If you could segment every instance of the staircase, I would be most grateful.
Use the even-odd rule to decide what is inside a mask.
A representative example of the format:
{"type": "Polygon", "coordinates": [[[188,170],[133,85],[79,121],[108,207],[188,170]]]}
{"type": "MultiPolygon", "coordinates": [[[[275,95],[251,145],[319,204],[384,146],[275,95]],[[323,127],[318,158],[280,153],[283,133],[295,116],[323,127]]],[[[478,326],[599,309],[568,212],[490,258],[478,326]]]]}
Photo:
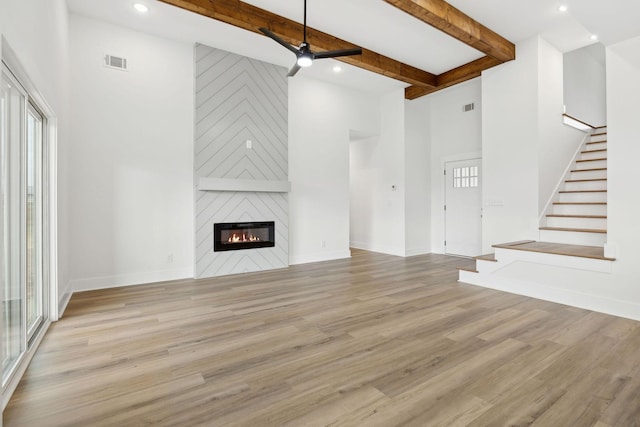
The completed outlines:
{"type": "Polygon", "coordinates": [[[591,290],[599,288],[611,273],[615,259],[605,256],[604,250],[607,234],[607,143],[606,126],[595,129],[581,148],[542,220],[543,224],[539,229],[539,241],[523,241],[492,245],[496,253],[476,257],[476,268],[459,270],[459,281],[545,300],[617,315],[634,312],[637,308],[625,302],[603,298],[591,290]]]}
{"type": "Polygon", "coordinates": [[[584,145],[570,172],[569,177],[564,182],[554,199],[549,212],[544,219],[544,225],[540,227],[540,241],[546,242],[578,245],[597,246],[602,247],[606,241],[607,225],[607,150],[606,127],[597,128],[584,145]]]}

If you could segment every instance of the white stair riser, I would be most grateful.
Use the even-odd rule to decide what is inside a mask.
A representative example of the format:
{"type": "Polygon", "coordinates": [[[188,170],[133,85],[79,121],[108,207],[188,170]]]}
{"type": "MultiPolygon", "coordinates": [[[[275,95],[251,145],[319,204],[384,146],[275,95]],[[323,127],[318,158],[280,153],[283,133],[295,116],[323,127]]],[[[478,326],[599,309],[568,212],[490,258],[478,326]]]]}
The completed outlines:
{"type": "Polygon", "coordinates": [[[605,160],[591,160],[593,161],[581,162],[576,162],[576,169],[587,169],[602,168],[606,168],[607,166],[607,161],[605,160]]]}
{"type": "MultiPolygon", "coordinates": [[[[603,272],[611,272],[611,262],[608,261],[569,256],[565,256],[541,253],[504,249],[502,248],[495,248],[495,256],[502,269],[507,264],[520,261],[549,265],[603,272]]],[[[499,268],[494,269],[499,271],[499,268]]]]}
{"type": "Polygon", "coordinates": [[[565,191],[574,191],[595,190],[607,190],[607,181],[585,181],[583,182],[566,182],[564,188],[565,191]]]}
{"type": "Polygon", "coordinates": [[[584,151],[594,150],[605,149],[607,148],[607,143],[605,142],[598,142],[600,143],[587,144],[585,147],[584,151]]]}
{"type": "Polygon", "coordinates": [[[607,205],[553,205],[552,213],[556,214],[579,215],[607,215],[607,205]]]}
{"type": "Polygon", "coordinates": [[[607,157],[607,153],[606,151],[592,150],[590,151],[582,152],[578,158],[578,160],[585,160],[599,158],[605,158],[607,157]]]}
{"type": "Polygon", "coordinates": [[[606,178],[607,170],[599,170],[597,171],[592,171],[570,172],[570,180],[589,179],[602,179],[606,178]]]}
{"type": "Polygon", "coordinates": [[[547,217],[546,225],[549,227],[568,228],[595,229],[607,229],[607,220],[604,218],[585,218],[547,217]]]}
{"type": "Polygon", "coordinates": [[[476,260],[476,269],[479,273],[484,274],[491,273],[497,269],[501,268],[501,266],[499,262],[488,261],[480,260],[476,260]]]}
{"type": "Polygon", "coordinates": [[[593,246],[603,246],[606,241],[606,234],[600,233],[572,232],[545,230],[540,230],[540,241],[554,243],[558,243],[593,246]]]}
{"type": "Polygon", "coordinates": [[[592,193],[559,193],[559,202],[607,202],[607,192],[594,192],[592,193]]]}

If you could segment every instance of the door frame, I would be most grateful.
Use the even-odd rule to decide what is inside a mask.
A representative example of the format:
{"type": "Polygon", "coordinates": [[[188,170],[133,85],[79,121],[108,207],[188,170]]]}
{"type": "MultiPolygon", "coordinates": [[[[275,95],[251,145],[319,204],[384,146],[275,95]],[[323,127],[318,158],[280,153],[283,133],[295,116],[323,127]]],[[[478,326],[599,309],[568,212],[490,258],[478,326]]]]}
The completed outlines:
{"type": "Polygon", "coordinates": [[[442,253],[449,256],[454,256],[465,257],[461,255],[451,254],[447,253],[446,244],[446,219],[447,221],[445,208],[447,201],[447,185],[446,168],[448,163],[457,162],[476,160],[479,160],[480,164],[480,178],[479,182],[480,192],[480,204],[481,220],[480,225],[481,229],[480,238],[480,246],[482,249],[482,232],[483,204],[483,200],[482,196],[483,192],[483,175],[484,171],[482,165],[482,152],[472,152],[453,156],[449,156],[441,158],[441,178],[442,192],[441,203],[442,221],[441,225],[442,235],[442,253]]]}

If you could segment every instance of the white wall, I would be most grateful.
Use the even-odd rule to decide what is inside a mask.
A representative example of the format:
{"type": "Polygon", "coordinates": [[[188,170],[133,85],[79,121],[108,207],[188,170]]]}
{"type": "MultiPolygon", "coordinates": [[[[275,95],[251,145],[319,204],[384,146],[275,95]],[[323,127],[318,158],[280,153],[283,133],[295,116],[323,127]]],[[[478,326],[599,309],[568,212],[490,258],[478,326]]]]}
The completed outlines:
{"type": "Polygon", "coordinates": [[[638,120],[640,109],[637,99],[640,94],[640,36],[607,48],[608,167],[608,242],[617,259],[613,266],[613,274],[609,283],[602,284],[599,292],[606,297],[636,305],[635,318],[640,320],[640,270],[638,242],[640,241],[640,199],[635,186],[640,155],[640,144],[638,144],[638,120]]]}
{"type": "Polygon", "coordinates": [[[74,291],[191,277],[193,273],[193,127],[194,120],[193,75],[193,46],[163,39],[71,14],[70,25],[71,48],[72,108],[73,120],[69,169],[70,237],[71,281],[74,291]],[[125,72],[103,67],[104,54],[127,57],[129,70],[125,72]]]}
{"type": "Polygon", "coordinates": [[[537,114],[538,126],[538,173],[539,177],[538,200],[538,211],[540,215],[554,193],[559,182],[564,179],[564,172],[572,160],[575,153],[585,137],[585,133],[564,124],[562,119],[563,107],[563,54],[556,49],[543,39],[539,39],[538,50],[538,109],[537,114]]]}
{"type": "Polygon", "coordinates": [[[435,93],[426,97],[428,101],[425,105],[428,109],[424,116],[429,118],[430,140],[430,163],[428,167],[430,171],[430,188],[431,246],[431,251],[435,253],[444,253],[445,227],[444,209],[445,197],[444,169],[445,162],[482,157],[482,116],[483,104],[480,79],[474,79],[469,81],[435,93]],[[463,106],[470,103],[475,103],[475,109],[469,112],[463,112],[463,106]]]}
{"type": "Polygon", "coordinates": [[[589,46],[569,52],[564,54],[564,103],[566,107],[566,113],[572,116],[595,126],[601,126],[607,124],[606,99],[606,62],[605,47],[600,43],[596,43],[589,46]]]}
{"type": "Polygon", "coordinates": [[[68,39],[68,18],[65,0],[44,0],[22,1],[0,0],[0,29],[2,36],[15,54],[34,85],[54,112],[57,125],[58,163],[58,290],[60,302],[69,297],[68,281],[70,268],[68,231],[70,222],[68,216],[68,166],[70,126],[69,116],[68,39]]]}
{"type": "Polygon", "coordinates": [[[431,145],[429,128],[430,124],[430,110],[426,107],[429,102],[429,97],[424,97],[411,101],[405,101],[405,177],[404,181],[405,213],[405,255],[410,256],[431,252],[431,217],[430,182],[431,164],[430,149],[431,145]]]}
{"type": "Polygon", "coordinates": [[[404,90],[397,90],[378,99],[380,130],[379,135],[373,138],[351,142],[350,154],[351,158],[351,218],[350,243],[352,247],[401,256],[405,256],[405,179],[404,94],[404,90]]]}
{"type": "Polygon", "coordinates": [[[379,186],[376,182],[378,169],[375,163],[378,159],[376,155],[379,143],[379,136],[353,139],[349,143],[350,201],[350,247],[371,250],[373,236],[375,232],[372,213],[376,202],[374,198],[374,191],[379,186]]]}
{"type": "Polygon", "coordinates": [[[509,62],[485,71],[482,76],[482,96],[483,104],[482,127],[482,148],[484,177],[483,186],[483,253],[490,252],[492,244],[529,239],[538,240],[538,124],[537,120],[538,108],[538,55],[539,37],[528,40],[517,45],[517,60],[509,62]]]}
{"type": "Polygon", "coordinates": [[[355,130],[363,134],[376,135],[380,134],[379,113],[379,101],[377,97],[333,85],[300,75],[293,79],[289,79],[289,180],[293,183],[290,195],[290,263],[295,264],[349,257],[349,220],[350,216],[349,183],[349,130],[355,130]]]}

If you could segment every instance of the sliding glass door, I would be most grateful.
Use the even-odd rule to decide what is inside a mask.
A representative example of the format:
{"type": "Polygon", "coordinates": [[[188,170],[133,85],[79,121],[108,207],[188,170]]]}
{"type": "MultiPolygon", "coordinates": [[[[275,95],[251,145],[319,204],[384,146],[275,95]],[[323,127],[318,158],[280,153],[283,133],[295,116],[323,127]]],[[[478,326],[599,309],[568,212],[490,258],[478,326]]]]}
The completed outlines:
{"type": "Polygon", "coordinates": [[[6,384],[21,361],[45,320],[48,294],[46,268],[46,184],[46,156],[45,131],[46,119],[13,74],[3,65],[0,83],[0,205],[1,231],[0,268],[2,284],[2,385],[6,384]]]}
{"type": "Polygon", "coordinates": [[[3,278],[3,344],[3,386],[26,349],[26,337],[24,325],[24,293],[22,287],[21,266],[22,260],[20,255],[21,249],[21,184],[20,168],[22,161],[21,148],[25,133],[26,94],[12,76],[3,69],[1,85],[0,123],[1,127],[0,140],[2,159],[2,177],[3,257],[2,262],[3,278]]]}

